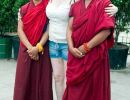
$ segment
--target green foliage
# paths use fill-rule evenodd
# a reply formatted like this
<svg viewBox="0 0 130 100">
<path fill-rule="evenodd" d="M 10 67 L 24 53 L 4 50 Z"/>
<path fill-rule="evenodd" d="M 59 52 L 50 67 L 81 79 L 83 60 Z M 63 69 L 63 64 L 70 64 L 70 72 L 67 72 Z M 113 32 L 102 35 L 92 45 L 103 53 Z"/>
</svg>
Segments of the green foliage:
<svg viewBox="0 0 130 100">
<path fill-rule="evenodd" d="M 30 0 L 17 0 L 14 5 L 12 9 L 13 13 L 15 17 L 13 18 L 15 18 L 15 22 L 17 22 L 17 14 L 20 7 L 29 1 Z"/>
<path fill-rule="evenodd" d="M 16 31 L 17 25 L 17 14 L 19 7 L 23 5 L 24 4 L 30 0 L 1 0 L 0 5 L 0 34 L 6 31 Z M 112 0 L 113 3 L 117 6 L 119 10 L 117 14 L 116 15 L 116 39 L 115 37 L 116 42 L 118 41 L 118 37 L 120 32 L 123 31 L 127 31 L 127 28 L 126 28 L 130 22 L 130 0 Z"/>
<path fill-rule="evenodd" d="M 14 5 L 15 0 L 2 0 L 1 8 L 0 12 L 1 10 L 0 14 L 1 12 L 0 17 L 0 21 L 1 31 L 6 30 L 7 26 L 11 27 L 12 23 L 11 25 L 11 21 L 15 21 L 12 19 L 14 16 L 12 12 L 12 8 Z M 12 17 L 12 18 L 11 19 L 11 17 Z"/>
<path fill-rule="evenodd" d="M 116 27 L 115 32 L 116 34 L 115 39 L 116 44 L 117 43 L 119 35 L 120 32 L 125 31 L 127 34 L 128 32 L 128 26 L 130 23 L 130 0 L 112 0 L 112 3 L 117 6 L 119 10 L 117 14 L 116 15 Z"/>
<path fill-rule="evenodd" d="M 0 35 L 4 35 L 5 32 L 11 32 L 16 31 L 17 27 L 17 14 L 19 7 L 27 2 L 29 0 L 1 0 L 0 7 Z"/>
</svg>

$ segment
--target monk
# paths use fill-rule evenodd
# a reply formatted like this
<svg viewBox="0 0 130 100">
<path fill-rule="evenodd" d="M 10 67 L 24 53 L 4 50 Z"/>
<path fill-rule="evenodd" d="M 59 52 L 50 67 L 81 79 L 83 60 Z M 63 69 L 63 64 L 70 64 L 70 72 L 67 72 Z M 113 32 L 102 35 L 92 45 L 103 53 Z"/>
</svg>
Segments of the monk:
<svg viewBox="0 0 130 100">
<path fill-rule="evenodd" d="M 110 17 L 104 12 L 104 8 L 108 6 L 111 2 L 108 0 L 80 0 L 72 5 L 71 8 L 69 16 L 70 16 L 69 24 L 68 26 L 67 39 L 69 47 L 68 61 L 67 66 L 67 70 L 66 74 L 67 80 L 67 85 L 63 98 L 63 100 L 110 100 L 110 72 L 108 54 L 108 49 L 113 46 L 114 41 L 113 37 L 114 27 L 114 17 Z"/>
<path fill-rule="evenodd" d="M 14 92 L 14 96 L 13 100 L 53 100 L 52 85 L 52 69 L 49 56 L 48 44 L 47 39 L 48 41 L 47 23 L 47 19 L 45 11 L 45 9 L 48 3 L 48 0 L 29 0 L 31 1 L 20 8 L 19 18 L 18 25 L 18 34 L 21 40 L 19 52 L 17 65 L 16 76 Z"/>
</svg>

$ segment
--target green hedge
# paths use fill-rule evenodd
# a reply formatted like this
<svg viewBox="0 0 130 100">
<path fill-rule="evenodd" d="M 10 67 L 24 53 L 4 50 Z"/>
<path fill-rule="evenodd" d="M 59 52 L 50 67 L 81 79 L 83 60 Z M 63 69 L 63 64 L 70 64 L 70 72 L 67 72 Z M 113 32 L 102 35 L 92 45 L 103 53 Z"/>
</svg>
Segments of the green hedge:
<svg viewBox="0 0 130 100">
<path fill-rule="evenodd" d="M 16 31 L 17 27 L 17 14 L 19 7 L 23 5 L 24 4 L 30 0 L 1 0 L 0 5 L 0 34 L 5 33 L 7 31 L 11 32 L 12 31 Z M 119 9 L 118 13 L 116 15 L 116 28 L 119 29 L 121 29 L 117 31 L 122 31 L 126 30 L 125 27 L 129 24 L 130 20 L 130 0 L 112 0 L 112 1 Z M 118 37 L 118 34 L 117 35 Z"/>
<path fill-rule="evenodd" d="M 21 6 L 27 2 L 29 1 L 27 0 L 1 0 L 0 7 L 0 35 L 4 34 L 6 32 L 11 32 L 16 31 L 17 27 L 17 13 L 20 6 Z"/>
<path fill-rule="evenodd" d="M 117 43 L 120 32 L 126 31 L 126 33 L 130 32 L 128 31 L 128 27 L 130 23 L 130 0 L 111 0 L 118 8 L 119 10 L 117 14 L 116 15 L 116 26 L 115 33 L 116 33 L 115 40 L 116 44 Z"/>
</svg>

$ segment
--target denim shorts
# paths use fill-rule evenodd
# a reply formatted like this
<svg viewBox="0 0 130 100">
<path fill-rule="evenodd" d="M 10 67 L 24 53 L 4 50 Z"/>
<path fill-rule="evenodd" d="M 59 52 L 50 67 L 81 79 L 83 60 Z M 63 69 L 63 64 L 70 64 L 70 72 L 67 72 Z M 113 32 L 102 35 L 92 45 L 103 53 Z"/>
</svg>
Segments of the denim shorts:
<svg viewBox="0 0 130 100">
<path fill-rule="evenodd" d="M 49 48 L 50 58 L 61 58 L 65 60 L 69 59 L 68 58 L 68 47 L 67 43 L 56 43 L 52 41 L 49 41 Z"/>
</svg>

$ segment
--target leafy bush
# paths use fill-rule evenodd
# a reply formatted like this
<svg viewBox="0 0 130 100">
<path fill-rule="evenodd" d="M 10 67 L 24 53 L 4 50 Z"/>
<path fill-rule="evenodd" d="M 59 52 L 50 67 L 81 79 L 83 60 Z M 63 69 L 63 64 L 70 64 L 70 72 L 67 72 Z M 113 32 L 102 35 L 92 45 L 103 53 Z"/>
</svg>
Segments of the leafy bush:
<svg viewBox="0 0 130 100">
<path fill-rule="evenodd" d="M 10 20 L 11 22 L 10 18 L 11 20 L 11 17 L 13 17 L 12 9 L 10 8 L 12 8 L 15 1 L 13 0 L 2 0 L 1 7 L 0 12 L 1 10 L 0 14 L 1 12 L 0 17 L 0 27 L 2 28 L 0 28 L 2 32 L 4 30 L 5 31 L 8 25 L 9 27 L 11 24 Z"/>
<path fill-rule="evenodd" d="M 17 14 L 19 7 L 27 2 L 29 0 L 1 0 L 0 7 L 0 35 L 3 36 L 5 32 L 11 32 L 16 31 L 17 27 Z"/>
<path fill-rule="evenodd" d="M 15 22 L 17 25 L 17 16 L 18 18 L 17 14 L 20 7 L 29 1 L 30 0 L 17 0 L 14 5 L 12 9 L 14 16 Z"/>
<path fill-rule="evenodd" d="M 115 4 L 118 8 L 119 10 L 117 14 L 116 15 L 116 24 L 115 35 L 116 33 L 115 38 L 115 43 L 117 44 L 118 39 L 120 32 L 126 31 L 124 32 L 128 33 L 128 27 L 130 23 L 130 0 L 112 0 L 113 4 Z"/>
</svg>

